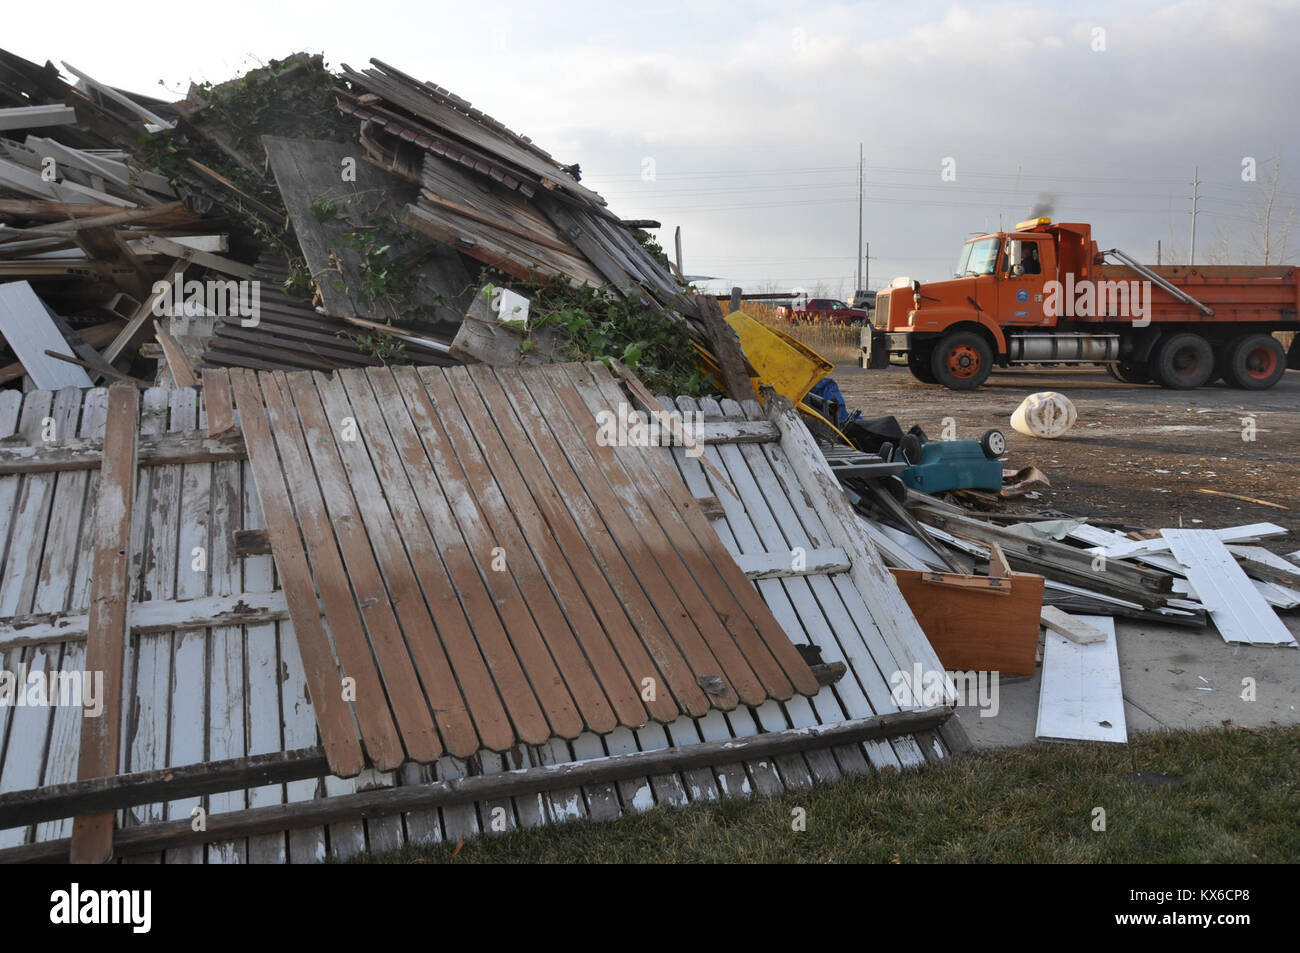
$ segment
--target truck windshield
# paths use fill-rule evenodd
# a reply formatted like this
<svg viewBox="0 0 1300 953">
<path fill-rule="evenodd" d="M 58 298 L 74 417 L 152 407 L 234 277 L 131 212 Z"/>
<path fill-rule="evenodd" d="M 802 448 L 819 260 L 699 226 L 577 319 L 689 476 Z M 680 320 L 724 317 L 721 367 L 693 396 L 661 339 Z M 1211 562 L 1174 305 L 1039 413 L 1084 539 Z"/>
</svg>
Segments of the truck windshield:
<svg viewBox="0 0 1300 953">
<path fill-rule="evenodd" d="M 955 277 L 992 274 L 995 269 L 1000 244 L 998 238 L 987 238 L 967 242 L 963 247 L 954 273 Z"/>
</svg>

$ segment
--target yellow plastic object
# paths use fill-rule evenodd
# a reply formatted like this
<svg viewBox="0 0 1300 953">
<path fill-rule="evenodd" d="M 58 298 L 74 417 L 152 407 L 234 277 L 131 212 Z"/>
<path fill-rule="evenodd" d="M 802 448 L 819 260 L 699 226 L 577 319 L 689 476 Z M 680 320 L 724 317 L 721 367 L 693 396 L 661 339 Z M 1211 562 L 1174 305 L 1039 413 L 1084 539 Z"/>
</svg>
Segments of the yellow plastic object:
<svg viewBox="0 0 1300 953">
<path fill-rule="evenodd" d="M 805 345 L 776 328 L 756 321 L 742 311 L 734 311 L 725 320 L 737 333 L 744 354 L 759 376 L 754 384 L 757 395 L 759 383 L 772 387 L 796 405 L 800 404 L 814 385 L 834 369 L 834 365 Z"/>
</svg>

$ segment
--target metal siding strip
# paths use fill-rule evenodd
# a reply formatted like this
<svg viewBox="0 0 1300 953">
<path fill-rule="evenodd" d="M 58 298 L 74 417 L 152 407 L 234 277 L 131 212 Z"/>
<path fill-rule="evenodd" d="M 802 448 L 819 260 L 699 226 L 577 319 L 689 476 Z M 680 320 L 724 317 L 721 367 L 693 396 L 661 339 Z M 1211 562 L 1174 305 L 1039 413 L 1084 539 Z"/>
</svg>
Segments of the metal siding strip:
<svg viewBox="0 0 1300 953">
<path fill-rule="evenodd" d="M 1166 530 L 1161 531 L 1175 557 L 1187 568 L 1188 577 L 1225 641 L 1256 645 L 1284 645 L 1294 647 L 1298 644 L 1288 628 L 1270 607 L 1228 550 L 1220 536 L 1211 530 Z"/>
</svg>

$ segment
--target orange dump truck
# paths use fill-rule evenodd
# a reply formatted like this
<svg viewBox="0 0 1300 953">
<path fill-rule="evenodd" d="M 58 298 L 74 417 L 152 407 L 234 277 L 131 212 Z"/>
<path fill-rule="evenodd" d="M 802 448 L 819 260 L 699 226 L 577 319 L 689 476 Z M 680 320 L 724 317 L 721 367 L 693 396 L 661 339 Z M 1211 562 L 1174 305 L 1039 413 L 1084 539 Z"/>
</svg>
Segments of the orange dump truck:
<svg viewBox="0 0 1300 953">
<path fill-rule="evenodd" d="M 1286 372 L 1288 355 L 1273 331 L 1300 331 L 1300 269 L 1294 266 L 1145 266 L 1118 249 L 1099 251 L 1088 224 L 1056 223 L 1042 217 L 1018 224 L 1015 231 L 980 235 L 964 243 L 953 279 L 926 283 L 899 278 L 877 296 L 866 366 L 906 364 L 917 379 L 962 391 L 977 388 L 996 366 L 1103 363 L 1118 380 L 1186 390 L 1223 378 L 1232 386 L 1255 390 L 1272 387 Z M 1300 344 L 1291 345 L 1292 366 L 1299 366 Z"/>
</svg>

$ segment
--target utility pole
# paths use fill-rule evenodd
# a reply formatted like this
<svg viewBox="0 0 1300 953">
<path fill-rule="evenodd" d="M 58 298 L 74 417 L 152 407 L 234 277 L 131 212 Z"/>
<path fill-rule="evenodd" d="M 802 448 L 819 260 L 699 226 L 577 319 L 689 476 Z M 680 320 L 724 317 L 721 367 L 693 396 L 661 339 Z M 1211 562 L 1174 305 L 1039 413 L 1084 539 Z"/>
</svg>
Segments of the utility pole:
<svg viewBox="0 0 1300 953">
<path fill-rule="evenodd" d="M 860 142 L 859 169 L 859 185 L 858 236 L 857 268 L 855 278 L 856 282 L 854 292 L 856 296 L 857 290 L 865 288 L 862 269 L 863 255 L 863 144 Z"/>
<path fill-rule="evenodd" d="M 1198 212 L 1199 186 L 1199 168 L 1196 167 L 1194 173 L 1194 190 L 1192 198 L 1192 212 L 1191 237 L 1189 259 L 1188 266 L 1194 265 L 1196 230 L 1196 224 Z"/>
<path fill-rule="evenodd" d="M 865 252 L 862 258 L 863 276 L 863 283 L 861 286 L 862 290 L 869 290 L 869 261 L 870 257 L 869 248 L 869 241 L 865 245 Z"/>
<path fill-rule="evenodd" d="M 1156 257 L 1157 259 L 1156 264 L 1159 266 L 1161 263 L 1161 240 L 1157 240 Z"/>
</svg>

